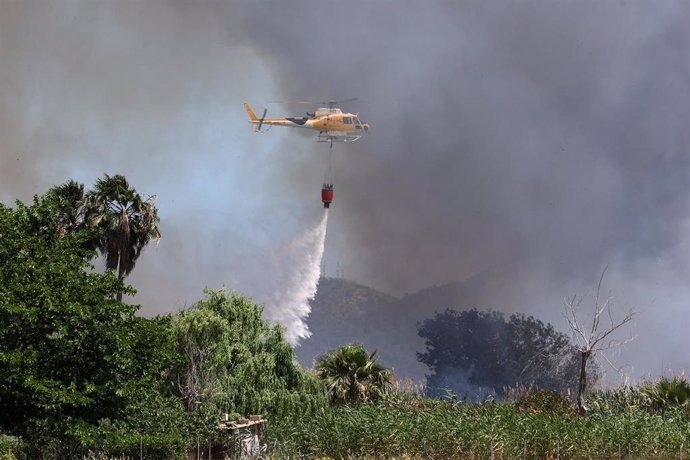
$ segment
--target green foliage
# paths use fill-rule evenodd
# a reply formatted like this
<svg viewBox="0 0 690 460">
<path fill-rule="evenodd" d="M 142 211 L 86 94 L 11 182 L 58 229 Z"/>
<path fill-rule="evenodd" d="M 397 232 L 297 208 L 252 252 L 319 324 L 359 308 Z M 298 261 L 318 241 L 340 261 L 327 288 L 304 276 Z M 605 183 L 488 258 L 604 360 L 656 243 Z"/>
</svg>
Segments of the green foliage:
<svg viewBox="0 0 690 460">
<path fill-rule="evenodd" d="M 15 460 L 23 458 L 22 451 L 23 451 L 22 440 L 14 436 L 0 434 L 0 460 Z"/>
<path fill-rule="evenodd" d="M 117 271 L 118 278 L 122 279 L 132 271 L 143 249 L 152 239 L 156 240 L 160 238 L 158 212 L 154 204 L 155 196 L 144 199 L 129 185 L 125 177 L 121 175 L 109 176 L 105 174 L 103 178 L 98 179 L 93 190 L 85 192 L 84 185 L 72 180 L 51 188 L 43 198 L 52 206 L 51 229 L 62 236 L 70 233 L 79 232 L 87 236 L 83 238 L 82 244 L 86 249 L 97 250 L 105 257 L 105 264 L 107 268 Z M 122 299 L 122 293 L 118 293 L 118 300 Z"/>
<path fill-rule="evenodd" d="M 690 416 L 684 411 L 670 411 L 662 416 L 636 408 L 603 416 L 586 417 L 517 411 L 513 402 L 468 404 L 408 395 L 393 394 L 378 404 L 337 405 L 321 410 L 316 417 L 286 418 L 271 421 L 268 427 L 270 440 L 276 458 L 322 457 L 339 458 L 390 458 L 481 459 L 550 458 L 554 459 L 619 458 L 619 453 L 632 458 L 668 458 L 687 457 L 690 452 Z"/>
<path fill-rule="evenodd" d="M 84 185 L 73 180 L 69 180 L 63 184 L 53 187 L 46 193 L 45 198 L 51 202 L 53 209 L 53 223 L 58 234 L 63 235 L 87 229 L 88 213 Z M 95 249 L 94 241 L 90 241 L 87 245 Z"/>
<path fill-rule="evenodd" d="M 586 395 L 586 404 L 590 409 L 589 414 L 593 416 L 606 416 L 617 413 L 640 409 L 646 407 L 647 398 L 641 393 L 638 387 L 632 386 L 626 386 L 611 390 L 603 390 L 594 392 Z"/>
<path fill-rule="evenodd" d="M 314 376 L 303 372 L 296 362 L 294 351 L 284 338 L 282 327 L 269 324 L 262 316 L 262 308 L 250 299 L 234 292 L 206 290 L 206 297 L 187 310 L 176 314 L 172 321 L 172 328 L 182 362 L 174 371 L 172 380 L 177 384 L 177 392 L 185 402 L 188 410 L 201 414 L 210 412 L 217 422 L 219 414 L 233 412 L 243 414 L 296 414 L 311 413 L 325 403 L 325 394 Z"/>
<path fill-rule="evenodd" d="M 125 177 L 120 175 L 110 176 L 106 175 L 102 178 L 98 179 L 93 190 L 87 193 L 84 200 L 87 217 L 87 225 L 98 229 L 99 238 L 96 242 L 96 246 L 105 259 L 106 268 L 117 270 L 118 278 L 122 279 L 132 271 L 143 249 L 152 239 L 156 240 L 160 238 L 158 213 L 154 203 L 155 196 L 145 200 L 128 183 Z M 117 298 L 121 300 L 120 293 Z"/>
<path fill-rule="evenodd" d="M 316 367 L 317 374 L 325 383 L 331 402 L 375 401 L 385 395 L 393 382 L 393 376 L 390 371 L 377 362 L 377 351 L 368 354 L 361 344 L 349 344 L 330 351 L 326 355 L 322 356 L 317 360 Z"/>
<path fill-rule="evenodd" d="M 142 200 L 121 176 L 104 177 L 92 192 L 85 192 L 82 185 L 72 181 L 53 188 L 28 206 L 18 202 L 14 209 L 0 204 L 0 432 L 13 435 L 0 437 L 0 448 L 20 458 L 81 458 L 85 456 L 136 456 L 143 447 L 146 458 L 179 458 L 197 437 L 225 442 L 216 427 L 223 413 L 295 416 L 311 414 L 327 404 L 327 396 L 318 378 L 297 366 L 293 349 L 285 340 L 282 329 L 262 319 L 262 308 L 246 297 L 221 291 L 207 291 L 205 298 L 186 311 L 150 319 L 135 317 L 136 307 L 118 301 L 119 294 L 134 291 L 123 286 L 121 276 L 129 272 L 146 242 L 158 236 L 156 211 L 151 200 Z M 107 260 L 118 262 L 119 274 L 95 272 L 90 262 L 98 250 L 104 251 Z"/>
<path fill-rule="evenodd" d="M 431 395 L 440 395 L 447 387 L 457 393 L 474 397 L 490 392 L 503 394 L 505 388 L 517 385 L 562 391 L 573 388 L 577 383 L 579 368 L 579 356 L 567 336 L 554 330 L 553 326 L 544 323 L 530 316 L 514 314 L 507 321 L 501 313 L 491 311 L 481 312 L 473 309 L 466 311 L 447 310 L 419 324 L 418 334 L 426 340 L 426 351 L 418 354 L 418 359 L 429 367 L 431 373 L 427 379 L 427 387 Z M 597 369 L 592 369 L 591 374 L 596 379 Z"/>
<path fill-rule="evenodd" d="M 664 411 L 674 407 L 682 407 L 690 405 L 690 383 L 685 379 L 681 377 L 675 377 L 671 378 L 663 377 L 655 382 L 645 384 L 640 387 L 640 392 L 646 397 L 651 409 L 657 411 Z"/>
<path fill-rule="evenodd" d="M 62 235 L 56 231 L 54 202 L 48 197 L 36 197 L 31 207 L 18 203 L 15 210 L 0 204 L 0 428 L 21 435 L 31 432 L 39 437 L 65 430 L 65 425 L 77 420 L 91 423 L 115 413 L 122 402 L 117 392 L 128 374 L 134 358 L 130 347 L 135 308 L 113 299 L 122 286 L 112 273 L 99 274 L 91 271 L 87 259 L 93 253 L 84 247 L 85 233 L 79 232 Z"/>
<path fill-rule="evenodd" d="M 181 433 L 156 434 L 142 433 L 122 427 L 105 427 L 99 431 L 100 436 L 95 446 L 96 451 L 111 457 L 139 458 L 141 452 L 146 459 L 182 459 L 186 458 L 184 454 L 189 443 L 188 439 Z"/>
<path fill-rule="evenodd" d="M 526 413 L 542 414 L 554 416 L 563 416 L 574 415 L 575 411 L 569 401 L 560 394 L 549 390 L 537 389 L 528 392 L 517 400 L 515 404 L 515 408 L 517 412 Z"/>
<path fill-rule="evenodd" d="M 73 204 L 83 199 L 83 186 L 71 182 L 52 189 L 44 196 L 35 198 L 30 207 L 19 202 L 14 209 L 0 204 L 0 429 L 28 440 L 20 450 L 30 457 L 67 458 L 84 454 L 85 447 L 122 437 L 121 433 L 135 431 L 152 439 L 180 432 L 172 424 L 180 421 L 184 411 L 180 400 L 165 395 L 165 375 L 180 358 L 170 331 L 170 319 L 165 317 L 150 320 L 135 317 L 136 307 L 115 300 L 118 292 L 129 292 L 112 272 L 96 273 L 88 261 L 95 256 L 93 241 L 97 233 L 85 224 L 85 210 L 74 210 Z"/>
</svg>

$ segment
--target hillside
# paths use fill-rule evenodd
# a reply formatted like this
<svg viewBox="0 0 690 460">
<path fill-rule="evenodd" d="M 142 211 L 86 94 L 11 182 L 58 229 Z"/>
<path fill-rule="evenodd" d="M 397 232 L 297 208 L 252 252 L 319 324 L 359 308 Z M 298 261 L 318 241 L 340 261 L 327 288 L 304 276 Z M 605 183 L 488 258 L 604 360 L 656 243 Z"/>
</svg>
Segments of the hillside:
<svg viewBox="0 0 690 460">
<path fill-rule="evenodd" d="M 300 361 L 305 365 L 310 367 L 317 356 L 342 344 L 353 342 L 360 342 L 368 348 L 388 349 L 387 342 L 380 340 L 378 321 L 390 312 L 392 307 L 398 299 L 368 287 L 344 279 L 328 278 L 320 278 L 316 297 L 310 302 L 312 310 L 307 322 L 312 334 L 310 338 L 301 342 L 297 350 Z"/>
<path fill-rule="evenodd" d="M 398 377 L 409 378 L 421 381 L 428 369 L 416 360 L 416 352 L 423 350 L 424 344 L 417 334 L 417 323 L 447 308 L 463 309 L 475 306 L 472 302 L 477 298 L 478 282 L 467 283 L 457 282 L 425 288 L 411 294 L 398 298 L 348 280 L 332 278 L 321 278 L 315 298 L 311 302 L 312 312 L 307 320 L 312 336 L 300 344 L 296 350 L 300 360 L 305 366 L 312 367 L 315 357 L 344 343 L 359 342 L 369 349 L 378 349 L 380 358 L 385 364 L 392 367 Z"/>
</svg>

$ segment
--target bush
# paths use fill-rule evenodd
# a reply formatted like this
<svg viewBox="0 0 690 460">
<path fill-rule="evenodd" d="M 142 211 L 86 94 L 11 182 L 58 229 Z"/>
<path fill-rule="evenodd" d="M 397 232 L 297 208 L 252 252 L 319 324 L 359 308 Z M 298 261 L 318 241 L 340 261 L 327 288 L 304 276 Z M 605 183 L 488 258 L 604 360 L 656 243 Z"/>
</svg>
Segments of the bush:
<svg viewBox="0 0 690 460">
<path fill-rule="evenodd" d="M 24 458 L 23 451 L 23 447 L 21 438 L 3 434 L 0 434 L 0 460 L 15 460 Z"/>
<path fill-rule="evenodd" d="M 670 379 L 666 377 L 663 377 L 656 382 L 644 384 L 640 386 L 641 393 L 646 397 L 649 404 L 649 408 L 653 411 L 659 411 L 663 412 L 674 407 L 686 407 L 690 402 L 690 383 L 682 377 L 674 377 Z"/>
</svg>

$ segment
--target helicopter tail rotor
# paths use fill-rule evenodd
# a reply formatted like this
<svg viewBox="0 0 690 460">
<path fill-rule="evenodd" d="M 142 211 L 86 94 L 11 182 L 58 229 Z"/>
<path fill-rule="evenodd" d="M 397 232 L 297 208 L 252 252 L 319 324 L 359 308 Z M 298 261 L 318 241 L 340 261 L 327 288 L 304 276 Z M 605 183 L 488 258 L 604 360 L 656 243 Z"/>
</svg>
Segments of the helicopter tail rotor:
<svg viewBox="0 0 690 460">
<path fill-rule="evenodd" d="M 244 102 L 244 107 L 249 117 L 249 121 L 253 132 L 259 132 L 263 124 L 267 111 L 267 109 L 265 109 L 260 119 L 253 110 L 249 103 Z"/>
<path fill-rule="evenodd" d="M 261 132 L 261 128 L 263 124 L 265 117 L 267 113 L 267 109 L 264 109 L 263 113 L 260 119 L 259 118 L 259 123 L 257 129 L 257 131 Z"/>
</svg>

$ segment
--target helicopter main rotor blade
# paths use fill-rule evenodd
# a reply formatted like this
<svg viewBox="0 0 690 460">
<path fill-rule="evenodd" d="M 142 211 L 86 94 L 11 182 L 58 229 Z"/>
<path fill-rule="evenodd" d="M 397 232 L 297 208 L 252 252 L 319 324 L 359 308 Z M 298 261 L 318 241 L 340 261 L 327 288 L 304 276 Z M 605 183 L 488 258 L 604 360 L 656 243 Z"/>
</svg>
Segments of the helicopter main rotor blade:
<svg viewBox="0 0 690 460">
<path fill-rule="evenodd" d="M 323 104 L 333 107 L 337 104 L 345 103 L 350 102 L 356 101 L 359 99 L 355 97 L 356 98 L 352 98 L 340 100 L 336 100 L 322 101 L 318 103 Z"/>
<path fill-rule="evenodd" d="M 356 96 L 355 98 L 351 98 L 340 100 L 314 101 L 300 100 L 293 100 L 283 101 L 277 100 L 267 101 L 267 103 L 278 104 L 311 104 L 313 105 L 318 104 L 331 107 L 335 107 L 337 104 L 351 102 L 359 100 Z"/>
<path fill-rule="evenodd" d="M 313 102 L 309 101 L 267 101 L 267 103 L 284 104 L 313 104 Z"/>
</svg>

